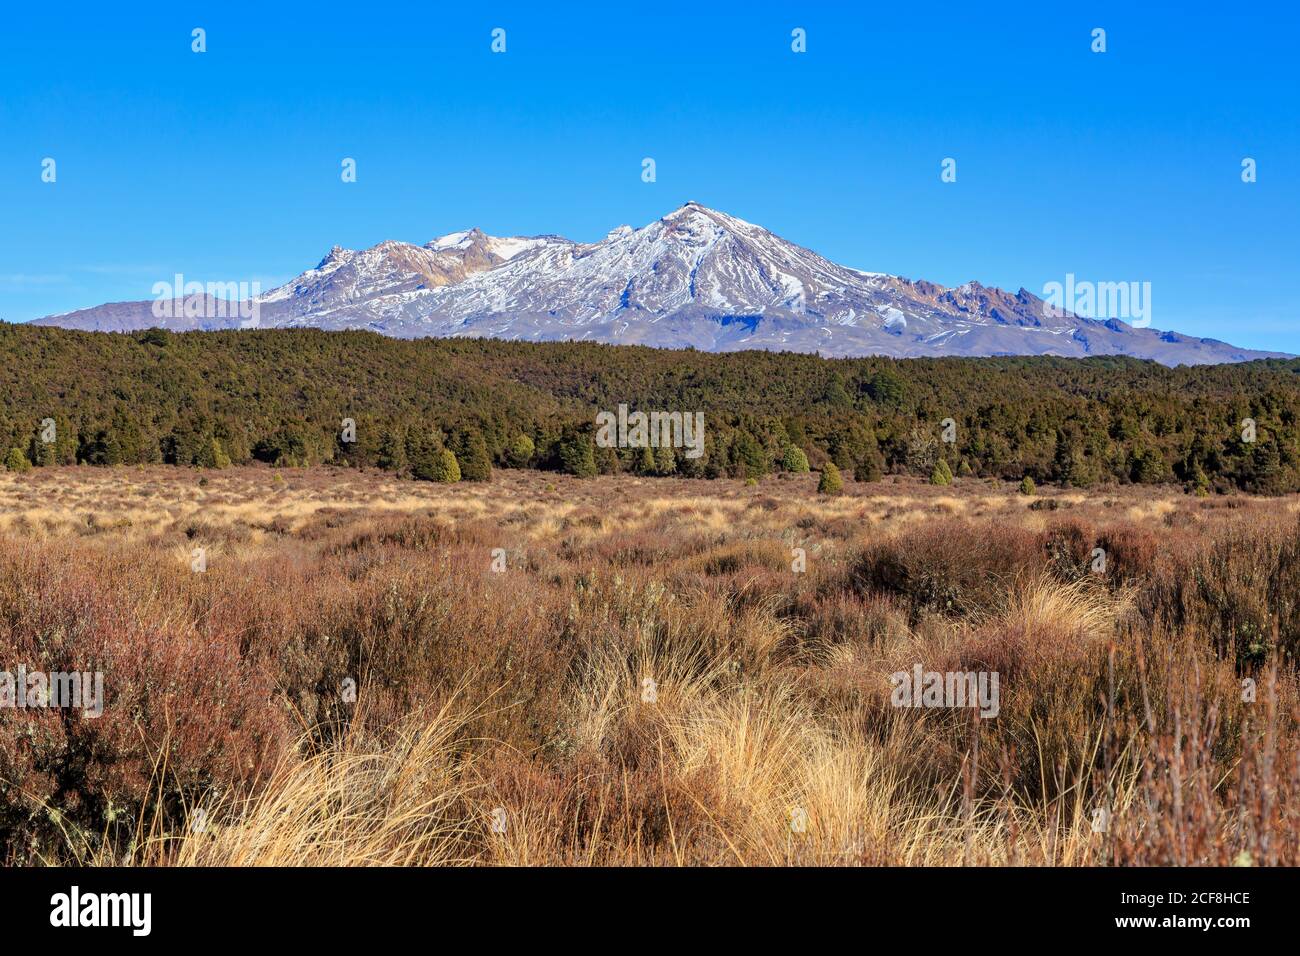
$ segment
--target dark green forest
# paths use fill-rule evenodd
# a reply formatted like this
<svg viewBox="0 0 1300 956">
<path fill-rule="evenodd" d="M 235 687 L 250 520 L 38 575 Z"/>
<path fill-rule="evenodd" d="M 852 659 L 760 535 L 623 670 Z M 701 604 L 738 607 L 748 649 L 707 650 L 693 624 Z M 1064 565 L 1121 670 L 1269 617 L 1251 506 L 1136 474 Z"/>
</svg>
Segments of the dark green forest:
<svg viewBox="0 0 1300 956">
<path fill-rule="evenodd" d="M 0 324 L 0 449 L 7 467 L 157 463 L 212 467 L 256 461 L 288 467 L 321 463 L 377 467 L 428 480 L 483 480 L 501 466 L 559 470 L 582 476 L 625 471 L 643 474 L 746 478 L 834 462 L 847 478 L 869 481 L 890 473 L 946 480 L 946 474 L 1085 487 L 1109 483 L 1177 483 L 1196 493 L 1243 491 L 1271 494 L 1300 490 L 1300 359 L 1176 368 L 1126 358 L 826 359 L 804 354 L 761 352 L 719 354 L 578 343 L 531 344 L 471 339 L 395 340 L 371 333 L 304 330 L 111 334 Z M 697 459 L 673 449 L 597 448 L 594 415 L 622 403 L 637 411 L 704 412 L 706 452 Z"/>
</svg>

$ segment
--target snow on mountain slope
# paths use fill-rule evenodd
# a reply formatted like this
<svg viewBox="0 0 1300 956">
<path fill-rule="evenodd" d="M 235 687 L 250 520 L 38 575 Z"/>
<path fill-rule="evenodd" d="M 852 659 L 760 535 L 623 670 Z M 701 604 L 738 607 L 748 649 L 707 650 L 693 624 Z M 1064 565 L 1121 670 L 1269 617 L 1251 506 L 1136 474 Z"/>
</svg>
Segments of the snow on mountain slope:
<svg viewBox="0 0 1300 956">
<path fill-rule="evenodd" d="M 1041 299 L 1022 289 L 1015 294 L 971 282 L 954 288 L 841 266 L 744 220 L 691 202 L 640 229 L 620 225 L 597 243 L 579 243 L 555 236 L 496 238 L 475 229 L 448 234 L 421 246 L 388 240 L 362 252 L 334 248 L 316 267 L 257 299 L 260 327 L 364 328 L 396 336 L 478 336 L 536 341 L 568 339 L 714 350 L 755 348 L 818 352 L 829 355 L 889 354 L 895 356 L 1033 354 L 1064 355 L 1123 354 L 1175 363 L 1240 361 L 1269 354 L 1234 348 L 1224 343 L 1069 315 L 1051 315 Z M 222 318 L 157 321 L 146 303 L 121 303 L 39 320 L 43 324 L 122 331 L 162 324 L 172 329 L 237 327 Z"/>
<path fill-rule="evenodd" d="M 691 203 L 640 230 L 619 229 L 597 244 L 554 242 L 450 288 L 434 292 L 402 316 L 410 322 L 424 318 L 448 331 L 494 314 L 547 314 L 572 327 L 608 319 L 665 316 L 694 305 L 723 314 L 750 314 L 778 308 L 801 314 L 822 306 L 833 307 L 849 288 L 870 282 L 854 272 L 835 265 L 809 251 L 780 240 L 759 227 Z"/>
</svg>

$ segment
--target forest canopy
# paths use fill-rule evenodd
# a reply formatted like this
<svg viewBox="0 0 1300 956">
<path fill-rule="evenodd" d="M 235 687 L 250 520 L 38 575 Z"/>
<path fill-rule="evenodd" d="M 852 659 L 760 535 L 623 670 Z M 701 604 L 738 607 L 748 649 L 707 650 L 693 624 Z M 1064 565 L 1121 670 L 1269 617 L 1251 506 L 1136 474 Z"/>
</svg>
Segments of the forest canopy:
<svg viewBox="0 0 1300 956">
<path fill-rule="evenodd" d="M 1300 490 L 1300 359 L 1175 368 L 1130 358 L 828 359 L 806 354 L 767 352 L 712 353 L 579 343 L 522 343 L 475 339 L 394 339 L 372 333 L 301 330 L 113 334 L 0 324 L 0 451 L 7 467 L 155 463 L 210 467 L 259 461 L 284 467 L 322 463 L 374 467 L 447 481 L 450 451 L 462 480 L 486 480 L 495 466 L 552 469 L 583 475 L 629 471 L 643 474 L 749 478 L 780 470 L 820 469 L 828 460 L 860 481 L 891 474 L 975 476 L 1084 487 L 1108 483 L 1179 483 L 1199 493 L 1237 489 L 1268 494 Z M 596 415 L 619 407 L 704 415 L 704 455 L 689 458 L 681 448 L 606 448 L 596 444 Z"/>
</svg>

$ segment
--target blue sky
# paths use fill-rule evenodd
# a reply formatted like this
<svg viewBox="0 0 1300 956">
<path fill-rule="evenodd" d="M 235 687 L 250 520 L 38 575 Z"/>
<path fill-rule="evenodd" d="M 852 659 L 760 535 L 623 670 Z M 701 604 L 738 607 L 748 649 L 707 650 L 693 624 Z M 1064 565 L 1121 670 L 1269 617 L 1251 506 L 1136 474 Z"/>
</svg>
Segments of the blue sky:
<svg viewBox="0 0 1300 956">
<path fill-rule="evenodd" d="M 954 285 L 969 280 L 1034 291 L 1063 278 L 1151 282 L 1153 326 L 1300 353 L 1300 311 L 1295 292 L 1300 246 L 1300 86 L 1295 67 L 1300 14 L 1284 3 L 1222 4 L 1045 3 L 1021 4 L 619 4 L 314 4 L 289 11 L 270 4 L 10 5 L 0 34 L 0 317 L 15 321 L 115 300 L 150 298 L 152 284 L 179 272 L 202 281 L 260 281 L 265 289 L 315 264 L 334 244 L 360 248 L 388 238 L 419 242 L 475 225 L 493 234 L 557 233 L 592 241 L 619 224 L 643 225 L 691 199 L 750 220 L 843 264 Z M 192 28 L 206 28 L 208 53 L 190 52 Z M 791 53 L 790 31 L 806 28 L 808 53 Z M 1258 161 L 1258 183 L 1241 183 L 1242 158 Z M 357 183 L 340 182 L 342 158 L 357 159 Z M 957 183 L 939 180 L 944 157 L 957 159 Z M 494 26 L 507 30 L 504 56 L 489 50 Z M 1107 30 L 1107 53 L 1089 50 L 1094 27 Z M 57 161 L 57 183 L 41 183 L 43 158 Z M 657 162 L 657 183 L 641 182 L 641 159 Z"/>
</svg>

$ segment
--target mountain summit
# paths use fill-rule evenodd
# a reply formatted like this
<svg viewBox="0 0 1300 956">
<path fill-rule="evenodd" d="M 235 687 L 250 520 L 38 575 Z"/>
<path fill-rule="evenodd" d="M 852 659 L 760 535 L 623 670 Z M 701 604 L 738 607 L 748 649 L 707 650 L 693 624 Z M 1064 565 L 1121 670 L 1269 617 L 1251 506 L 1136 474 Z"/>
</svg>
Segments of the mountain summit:
<svg viewBox="0 0 1300 956">
<path fill-rule="evenodd" d="M 596 243 L 579 243 L 557 236 L 499 238 L 476 229 L 444 235 L 421 246 L 389 240 L 359 252 L 335 247 L 313 268 L 257 299 L 256 320 L 186 317 L 199 310 L 172 309 L 175 318 L 155 319 L 151 302 L 117 303 L 37 320 L 37 324 L 106 331 L 125 331 L 161 326 L 177 330 L 259 326 L 365 329 L 399 337 L 464 336 L 526 340 L 579 340 L 705 350 L 776 349 L 840 356 L 881 354 L 899 357 L 1034 354 L 1073 356 L 1121 354 L 1176 364 L 1230 362 L 1279 355 L 1236 348 L 1223 342 L 1057 312 L 1024 288 L 1013 294 L 972 282 L 954 288 L 840 266 L 761 227 L 692 201 L 640 229 L 620 225 Z"/>
</svg>

